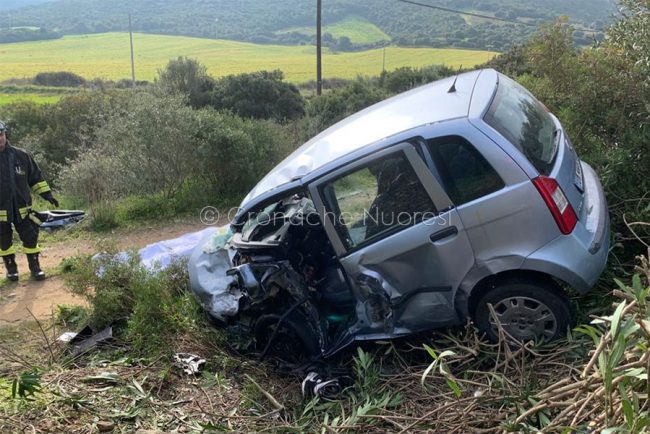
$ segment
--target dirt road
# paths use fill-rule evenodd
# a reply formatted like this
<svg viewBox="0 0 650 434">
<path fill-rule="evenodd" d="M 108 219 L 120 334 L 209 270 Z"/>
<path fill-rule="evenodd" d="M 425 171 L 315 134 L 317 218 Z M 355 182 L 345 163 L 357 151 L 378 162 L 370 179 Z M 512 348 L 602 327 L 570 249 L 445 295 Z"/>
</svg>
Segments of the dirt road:
<svg viewBox="0 0 650 434">
<path fill-rule="evenodd" d="M 41 282 L 34 281 L 29 278 L 29 272 L 25 255 L 17 254 L 17 261 L 21 275 L 19 281 L 14 283 L 4 280 L 4 267 L 0 264 L 0 325 L 16 323 L 22 321 L 32 319 L 30 312 L 39 319 L 45 318 L 51 315 L 59 304 L 84 304 L 84 300 L 71 294 L 66 287 L 62 276 L 52 276 Z M 114 242 L 120 249 L 139 248 L 158 241 L 175 238 L 183 234 L 202 230 L 207 227 L 197 220 L 193 221 L 189 220 L 178 222 L 165 226 L 147 227 L 131 230 L 122 230 L 107 234 L 101 234 L 96 237 L 90 237 L 47 243 L 41 254 L 41 265 L 44 270 L 55 270 L 63 259 L 82 254 L 92 253 L 96 251 L 96 245 L 99 238 L 104 238 Z"/>
</svg>

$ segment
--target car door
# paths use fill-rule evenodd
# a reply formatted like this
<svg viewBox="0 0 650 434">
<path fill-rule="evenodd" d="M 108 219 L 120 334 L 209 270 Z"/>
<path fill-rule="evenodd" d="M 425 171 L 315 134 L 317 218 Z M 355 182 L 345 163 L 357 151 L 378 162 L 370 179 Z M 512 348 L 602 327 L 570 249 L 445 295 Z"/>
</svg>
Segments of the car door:
<svg viewBox="0 0 650 434">
<path fill-rule="evenodd" d="M 309 186 L 311 195 L 320 213 L 326 230 L 357 300 L 356 313 L 358 322 L 349 330 L 358 339 L 370 339 L 396 336 L 433 327 L 455 323 L 458 319 L 454 305 L 454 295 L 462 279 L 473 265 L 473 252 L 460 219 L 449 198 L 411 143 L 402 143 L 353 162 L 315 181 Z"/>
</svg>

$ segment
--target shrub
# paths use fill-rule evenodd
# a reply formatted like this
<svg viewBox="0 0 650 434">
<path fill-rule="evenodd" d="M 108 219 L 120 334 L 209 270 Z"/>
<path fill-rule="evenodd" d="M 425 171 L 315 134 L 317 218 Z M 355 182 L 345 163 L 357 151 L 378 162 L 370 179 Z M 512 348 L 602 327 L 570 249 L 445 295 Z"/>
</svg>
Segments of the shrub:
<svg viewBox="0 0 650 434">
<path fill-rule="evenodd" d="M 104 124 L 95 131 L 95 140 L 92 148 L 81 154 L 63 170 L 61 181 L 69 195 L 91 202 L 125 197 L 132 194 L 151 194 L 162 193 L 167 199 L 178 191 L 196 165 L 195 154 L 197 143 L 194 137 L 197 127 L 196 116 L 192 109 L 186 106 L 182 98 L 170 96 L 159 97 L 142 91 L 125 100 L 121 111 L 104 113 Z"/>
<path fill-rule="evenodd" d="M 380 87 L 392 94 L 400 93 L 421 85 L 435 81 L 448 76 L 453 75 L 455 71 L 443 65 L 434 65 L 422 68 L 402 67 L 394 71 L 390 72 L 385 72 L 380 76 L 379 83 Z"/>
<path fill-rule="evenodd" d="M 204 318 L 198 305 L 189 291 L 189 280 L 186 261 L 175 261 L 164 271 L 149 271 L 140 264 L 138 255 L 134 253 L 124 254 L 117 254 L 113 248 L 96 259 L 88 257 L 78 258 L 72 272 L 66 276 L 73 293 L 86 297 L 91 305 L 90 323 L 96 330 L 126 319 L 126 328 L 114 330 L 138 353 L 144 355 L 170 355 L 174 346 L 169 344 L 179 335 L 188 331 L 199 323 L 203 327 Z"/>
<path fill-rule="evenodd" d="M 190 105 L 196 108 L 203 107 L 209 104 L 211 99 L 210 93 L 214 87 L 214 81 L 207 73 L 206 67 L 195 59 L 184 57 L 179 57 L 174 60 L 170 60 L 166 67 L 159 71 L 159 76 L 155 83 L 164 93 L 175 95 L 180 95 L 186 97 Z"/>
<path fill-rule="evenodd" d="M 261 119 L 273 119 L 279 121 L 300 118 L 304 113 L 304 102 L 297 87 L 283 81 L 283 72 L 276 70 L 271 72 L 265 71 L 228 76 L 220 79 L 216 83 L 214 91 L 212 95 L 213 105 L 217 110 L 228 109 L 242 117 Z"/>
<path fill-rule="evenodd" d="M 211 189 L 217 194 L 230 194 L 245 193 L 290 151 L 293 140 L 282 127 L 269 121 L 263 121 L 251 119 L 242 119 L 229 113 L 220 113 L 210 109 L 199 111 L 197 132 L 198 150 L 197 164 L 199 169 L 200 181 L 207 189 Z"/>
<path fill-rule="evenodd" d="M 359 78 L 346 87 L 334 90 L 319 97 L 315 97 L 309 101 L 307 108 L 307 117 L 304 134 L 304 139 L 311 137 L 342 119 L 387 97 L 387 93 L 383 90 L 374 85 L 370 81 Z"/>
<path fill-rule="evenodd" d="M 62 72 L 43 72 L 39 73 L 34 77 L 33 84 L 43 86 L 66 87 L 77 87 L 82 86 L 87 82 L 84 78 L 72 72 L 60 71 Z"/>
</svg>

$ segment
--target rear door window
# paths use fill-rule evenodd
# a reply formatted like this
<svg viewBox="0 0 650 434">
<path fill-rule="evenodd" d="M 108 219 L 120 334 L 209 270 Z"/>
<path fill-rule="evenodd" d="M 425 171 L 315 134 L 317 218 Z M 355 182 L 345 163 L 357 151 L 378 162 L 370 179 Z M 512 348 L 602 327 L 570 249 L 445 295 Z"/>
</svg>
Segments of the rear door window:
<svg viewBox="0 0 650 434">
<path fill-rule="evenodd" d="M 347 250 L 354 249 L 435 216 L 436 209 L 429 195 L 403 152 L 399 152 L 378 159 L 364 166 L 335 179 L 323 186 L 321 191 L 327 210 L 342 241 Z"/>
<path fill-rule="evenodd" d="M 484 157 L 466 140 L 459 136 L 447 136 L 430 140 L 426 143 L 445 191 L 455 205 L 460 205 L 499 190 L 505 185 L 502 179 Z"/>
<path fill-rule="evenodd" d="M 543 175 L 548 175 L 552 170 L 557 148 L 555 122 L 542 104 L 527 90 L 512 80 L 500 74 L 497 92 L 484 120 L 521 151 L 536 169 Z"/>
</svg>

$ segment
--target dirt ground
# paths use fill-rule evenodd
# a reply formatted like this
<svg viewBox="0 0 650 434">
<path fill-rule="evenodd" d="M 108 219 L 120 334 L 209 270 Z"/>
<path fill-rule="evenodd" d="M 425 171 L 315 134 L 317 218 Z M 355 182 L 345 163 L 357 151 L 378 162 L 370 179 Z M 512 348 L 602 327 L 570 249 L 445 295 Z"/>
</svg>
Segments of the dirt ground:
<svg viewBox="0 0 650 434">
<path fill-rule="evenodd" d="M 187 233 L 203 230 L 207 227 L 197 220 L 188 219 L 181 222 L 175 222 L 166 226 L 146 227 L 128 230 L 120 230 L 94 237 L 58 237 L 62 240 L 46 242 L 40 257 L 42 268 L 51 275 L 44 281 L 38 282 L 30 279 L 25 255 L 17 254 L 17 261 L 21 276 L 18 282 L 10 282 L 0 277 L 0 325 L 11 324 L 26 320 L 32 319 L 30 312 L 38 319 L 48 318 L 60 304 L 84 304 L 84 300 L 69 293 L 62 276 L 56 274 L 57 268 L 64 259 L 97 251 L 97 242 L 100 237 L 115 243 L 120 249 L 140 248 L 158 241 L 175 238 Z M 4 276 L 4 268 L 0 264 L 0 276 Z M 20 252 L 19 243 L 17 247 Z"/>
</svg>

